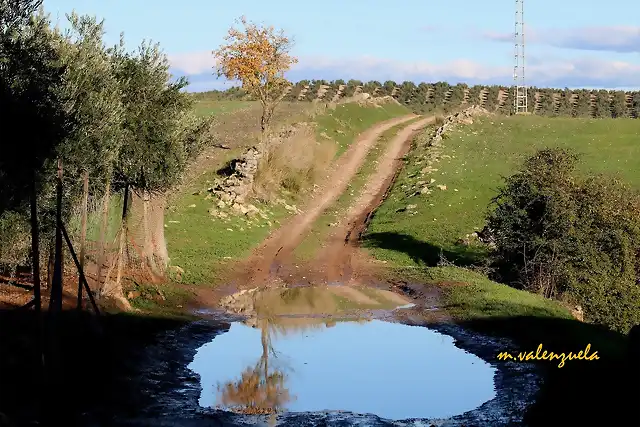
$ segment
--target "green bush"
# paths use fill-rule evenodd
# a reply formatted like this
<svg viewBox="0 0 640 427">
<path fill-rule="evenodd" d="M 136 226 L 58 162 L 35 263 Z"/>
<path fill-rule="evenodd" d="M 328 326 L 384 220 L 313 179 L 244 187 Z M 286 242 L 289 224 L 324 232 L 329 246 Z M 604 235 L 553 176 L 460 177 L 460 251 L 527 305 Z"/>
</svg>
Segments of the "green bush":
<svg viewBox="0 0 640 427">
<path fill-rule="evenodd" d="M 582 177 L 576 174 L 577 155 L 561 149 L 546 149 L 538 152 L 527 160 L 520 171 L 508 178 L 493 202 L 494 208 L 488 217 L 488 225 L 494 236 L 496 246 L 491 255 L 497 278 L 515 287 L 525 289 L 582 306 L 587 320 L 624 332 L 640 321 L 640 194 L 616 179 L 602 176 Z"/>
</svg>

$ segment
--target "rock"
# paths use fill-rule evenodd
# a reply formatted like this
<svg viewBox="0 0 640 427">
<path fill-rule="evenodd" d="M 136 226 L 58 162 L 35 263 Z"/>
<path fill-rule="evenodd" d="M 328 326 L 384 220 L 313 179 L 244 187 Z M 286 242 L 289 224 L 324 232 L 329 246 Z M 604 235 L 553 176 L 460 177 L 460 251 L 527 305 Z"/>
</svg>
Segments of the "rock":
<svg viewBox="0 0 640 427">
<path fill-rule="evenodd" d="M 175 281 L 180 282 L 182 281 L 182 278 L 184 274 L 184 269 L 178 266 L 171 266 L 170 265 L 169 270 Z"/>
<path fill-rule="evenodd" d="M 579 320 L 580 322 L 584 322 L 584 315 L 582 307 L 579 304 L 572 309 L 570 310 L 575 319 Z"/>
<path fill-rule="evenodd" d="M 248 204 L 246 207 L 247 210 L 246 215 L 251 216 L 255 215 L 260 213 L 260 211 L 257 207 L 252 204 Z"/>
<path fill-rule="evenodd" d="M 409 204 L 411 205 L 407 205 L 406 209 L 413 209 L 417 208 L 417 205 L 413 204 Z"/>
<path fill-rule="evenodd" d="M 131 300 L 134 299 L 139 298 L 141 295 L 142 294 L 138 291 L 130 291 L 127 295 L 127 299 Z"/>
<path fill-rule="evenodd" d="M 212 216 L 216 217 L 220 215 L 219 214 L 217 210 L 213 208 L 212 208 L 208 210 L 208 213 Z"/>
<path fill-rule="evenodd" d="M 196 206 L 196 204 L 193 204 L 189 205 L 189 208 L 195 208 Z"/>
<path fill-rule="evenodd" d="M 431 192 L 431 190 L 426 186 L 422 188 L 419 192 L 421 194 L 430 194 Z"/>
<path fill-rule="evenodd" d="M 222 209 L 226 207 L 226 205 L 225 201 L 221 200 L 219 200 L 217 204 L 218 208 Z"/>
<path fill-rule="evenodd" d="M 437 186 L 440 190 L 444 191 L 448 188 L 447 187 L 446 185 L 439 184 L 441 185 L 437 185 Z"/>
</svg>

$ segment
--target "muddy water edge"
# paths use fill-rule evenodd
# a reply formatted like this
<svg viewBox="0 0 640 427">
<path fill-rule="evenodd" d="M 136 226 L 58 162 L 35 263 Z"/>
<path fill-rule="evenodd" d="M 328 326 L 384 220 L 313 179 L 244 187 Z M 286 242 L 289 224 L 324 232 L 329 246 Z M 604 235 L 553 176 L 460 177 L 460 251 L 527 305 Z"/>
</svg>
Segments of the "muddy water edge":
<svg viewBox="0 0 640 427">
<path fill-rule="evenodd" d="M 226 310 L 200 311 L 200 320 L 163 334 L 154 345 L 146 349 L 140 369 L 130 380 L 130 387 L 138 392 L 136 412 L 113 410 L 112 426 L 152 426 L 267 425 L 271 422 L 284 426 L 358 425 L 385 426 L 433 425 L 438 426 L 502 426 L 520 424 L 527 408 L 533 401 L 540 384 L 540 375 L 533 364 L 496 362 L 496 355 L 502 351 L 517 351 L 510 342 L 471 333 L 447 321 L 440 311 L 427 303 L 416 293 L 413 297 L 403 296 L 411 301 L 403 305 L 399 299 L 394 306 L 400 310 L 375 306 L 363 299 L 355 298 L 355 302 L 364 307 L 351 307 L 350 314 L 344 312 L 345 295 L 338 296 L 338 309 L 320 301 L 325 322 L 335 318 L 344 318 L 352 315 L 425 328 L 430 332 L 452 337 L 452 344 L 460 350 L 483 360 L 494 370 L 493 379 L 494 394 L 492 398 L 477 407 L 446 419 L 420 418 L 404 418 L 400 421 L 381 418 L 375 415 L 366 415 L 344 412 L 314 411 L 281 413 L 275 417 L 266 413 L 238 413 L 201 406 L 205 385 L 198 374 L 189 368 L 196 358 L 200 348 L 229 332 L 233 325 L 250 322 L 256 307 L 235 310 L 227 304 Z M 413 375 L 424 384 L 415 385 L 414 378 L 407 379 L 407 387 L 418 392 L 439 386 L 418 375 Z M 276 316 L 311 317 L 303 308 L 301 313 L 276 312 Z M 402 364 L 404 360 L 393 360 L 389 362 Z M 412 351 L 411 345 L 407 342 L 406 351 Z M 97 425 L 90 422 L 85 425 Z"/>
</svg>

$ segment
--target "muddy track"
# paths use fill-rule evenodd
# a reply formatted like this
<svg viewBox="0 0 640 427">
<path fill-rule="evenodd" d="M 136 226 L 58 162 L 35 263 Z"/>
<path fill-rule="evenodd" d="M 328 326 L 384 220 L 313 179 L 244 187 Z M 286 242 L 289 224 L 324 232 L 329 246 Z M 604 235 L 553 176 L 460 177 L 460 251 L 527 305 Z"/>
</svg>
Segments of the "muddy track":
<svg viewBox="0 0 640 427">
<path fill-rule="evenodd" d="M 357 267 L 353 264 L 358 261 L 357 245 L 366 229 L 376 208 L 380 205 L 386 196 L 402 166 L 402 158 L 409 151 L 414 134 L 435 121 L 433 117 L 427 117 L 412 123 L 401 130 L 391 141 L 386 150 L 378 160 L 378 164 L 374 173 L 369 177 L 361 195 L 351 207 L 346 216 L 329 238 L 318 258 L 323 270 L 327 277 L 328 282 L 340 282 L 346 284 L 354 279 L 354 271 Z"/>
<path fill-rule="evenodd" d="M 388 120 L 374 126 L 362 133 L 358 137 L 336 163 L 328 174 L 330 178 L 317 191 L 318 196 L 311 198 L 299 213 L 268 237 L 240 267 L 242 271 L 237 280 L 237 285 L 241 287 L 264 285 L 277 279 L 283 266 L 287 269 L 286 265 L 290 260 L 291 253 L 302 240 L 305 234 L 318 217 L 339 198 L 364 162 L 368 153 L 382 134 L 393 127 L 419 117 L 414 114 Z"/>
<path fill-rule="evenodd" d="M 300 243 L 317 218 L 339 198 L 364 162 L 367 154 L 381 135 L 393 127 L 419 118 L 415 115 L 408 115 L 378 124 L 361 134 L 333 168 L 331 179 L 320 188 L 315 198 L 311 198 L 303 210 L 277 230 L 245 261 L 241 263 L 239 272 L 235 276 L 235 287 L 247 288 L 271 283 L 284 282 L 290 284 L 313 284 L 339 282 L 346 284 L 354 278 L 354 262 L 360 266 L 364 265 L 356 249 L 358 240 L 366 228 L 372 213 L 384 198 L 402 164 L 401 158 L 408 152 L 413 135 L 419 130 L 432 122 L 432 117 L 424 118 L 413 122 L 400 130 L 389 143 L 384 153 L 379 157 L 376 170 L 368 179 L 363 191 L 334 232 L 327 238 L 315 259 L 299 266 L 292 255 L 293 251 Z M 362 277 L 368 285 L 374 285 L 370 281 Z"/>
</svg>

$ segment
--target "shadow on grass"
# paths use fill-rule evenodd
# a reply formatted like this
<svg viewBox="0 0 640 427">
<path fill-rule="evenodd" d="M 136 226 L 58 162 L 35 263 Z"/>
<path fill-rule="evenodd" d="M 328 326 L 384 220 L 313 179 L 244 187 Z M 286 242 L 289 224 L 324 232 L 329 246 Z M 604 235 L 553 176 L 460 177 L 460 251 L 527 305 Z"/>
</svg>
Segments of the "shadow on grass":
<svg viewBox="0 0 640 427">
<path fill-rule="evenodd" d="M 640 402 L 640 371 L 638 367 L 640 360 L 631 360 L 630 341 L 627 336 L 575 320 L 535 316 L 491 317 L 457 322 L 463 328 L 489 335 L 509 338 L 523 352 L 535 351 L 541 343 L 543 350 L 564 353 L 584 351 L 587 345 L 591 345 L 590 355 L 597 351 L 600 360 L 567 360 L 563 368 L 558 368 L 558 361 L 535 361 L 542 367 L 543 383 L 535 403 L 530 407 L 525 415 L 526 424 L 532 426 L 585 426 L 590 425 L 639 426 L 637 406 Z M 497 355 L 486 355 L 497 361 Z"/>
<path fill-rule="evenodd" d="M 417 264 L 425 265 L 431 267 L 437 266 L 441 259 L 441 255 L 447 260 L 459 266 L 469 266 L 481 260 L 484 254 L 482 248 L 470 246 L 457 245 L 454 250 L 447 250 L 433 244 L 419 240 L 409 235 L 393 232 L 381 232 L 379 233 L 364 234 L 362 241 L 362 247 L 373 247 L 401 252 L 407 255 Z"/>
<path fill-rule="evenodd" d="M 94 318 L 87 313 L 66 310 L 59 317 L 60 338 L 58 342 L 60 366 L 57 385 L 51 386 L 39 368 L 39 354 L 37 350 L 38 322 L 33 311 L 9 309 L 0 311 L 0 413 L 4 413 L 15 425 L 29 425 L 36 421 L 45 426 L 66 426 L 87 425 L 87 418 L 91 420 L 90 425 L 112 425 L 114 413 L 135 414 L 144 404 L 141 400 L 153 398 L 143 396 L 140 390 L 135 390 L 134 381 L 147 347 L 154 344 L 162 333 L 180 328 L 188 323 L 190 319 L 174 319 L 125 314 L 102 314 L 98 328 Z"/>
</svg>

